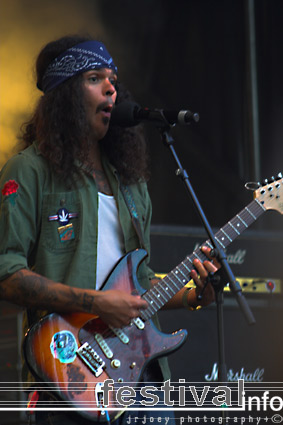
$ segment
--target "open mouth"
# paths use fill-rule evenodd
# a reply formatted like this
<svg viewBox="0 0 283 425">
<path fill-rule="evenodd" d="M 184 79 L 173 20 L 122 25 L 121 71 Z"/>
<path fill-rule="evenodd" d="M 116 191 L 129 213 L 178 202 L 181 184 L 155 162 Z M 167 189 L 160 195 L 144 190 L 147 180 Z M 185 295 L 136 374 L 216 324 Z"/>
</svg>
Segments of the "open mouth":
<svg viewBox="0 0 283 425">
<path fill-rule="evenodd" d="M 100 113 L 101 111 L 104 116 L 109 118 L 110 120 L 111 114 L 113 107 L 112 105 L 108 105 L 104 107 L 101 107 L 99 110 Z"/>
</svg>

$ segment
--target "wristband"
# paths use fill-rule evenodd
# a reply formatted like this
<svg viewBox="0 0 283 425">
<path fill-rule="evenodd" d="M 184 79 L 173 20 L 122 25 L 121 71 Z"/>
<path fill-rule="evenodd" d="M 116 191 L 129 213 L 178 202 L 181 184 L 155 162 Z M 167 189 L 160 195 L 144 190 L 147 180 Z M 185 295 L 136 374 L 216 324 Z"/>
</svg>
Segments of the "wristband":
<svg viewBox="0 0 283 425">
<path fill-rule="evenodd" d="M 200 305 L 198 305 L 195 307 L 190 306 L 188 302 L 188 292 L 193 288 L 186 288 L 182 296 L 182 303 L 185 308 L 191 311 L 193 311 L 201 309 L 203 307 Z"/>
</svg>

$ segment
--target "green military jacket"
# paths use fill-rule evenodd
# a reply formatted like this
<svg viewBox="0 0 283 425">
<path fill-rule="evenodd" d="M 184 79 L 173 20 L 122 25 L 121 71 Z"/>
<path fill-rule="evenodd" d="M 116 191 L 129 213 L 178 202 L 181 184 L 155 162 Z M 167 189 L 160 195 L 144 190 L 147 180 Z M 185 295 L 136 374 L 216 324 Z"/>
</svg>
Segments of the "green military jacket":
<svg viewBox="0 0 283 425">
<path fill-rule="evenodd" d="M 88 173 L 82 173 L 82 180 L 78 180 L 76 187 L 72 191 L 66 186 L 66 182 L 54 174 L 34 143 L 28 148 L 11 158 L 3 168 L 0 174 L 1 203 L 0 214 L 0 281 L 21 269 L 30 269 L 52 280 L 76 287 L 95 289 L 97 254 L 97 223 L 98 193 L 94 178 Z M 130 186 L 141 226 L 145 248 L 149 256 L 140 266 L 137 273 L 138 281 L 145 289 L 149 288 L 150 280 L 154 277 L 154 273 L 148 266 L 150 250 L 150 236 L 151 204 L 146 184 L 141 183 Z M 140 241 L 131 220 L 130 213 L 120 189 L 120 185 L 115 168 L 103 157 L 103 165 L 117 203 L 119 217 L 124 237 L 126 253 L 140 247 Z M 49 219 L 54 216 L 62 206 L 75 216 L 69 220 L 73 227 L 73 238 L 62 242 L 58 232 L 58 221 Z M 165 380 L 169 377 L 166 359 L 161 359 L 160 364 Z M 154 322 L 158 325 L 156 317 Z"/>
</svg>

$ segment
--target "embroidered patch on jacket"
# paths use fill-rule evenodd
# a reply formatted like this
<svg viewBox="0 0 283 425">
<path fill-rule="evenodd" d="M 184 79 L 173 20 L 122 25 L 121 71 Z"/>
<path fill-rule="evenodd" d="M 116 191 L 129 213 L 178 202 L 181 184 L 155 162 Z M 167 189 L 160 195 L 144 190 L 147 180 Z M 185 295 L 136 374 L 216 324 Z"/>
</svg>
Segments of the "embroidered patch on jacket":
<svg viewBox="0 0 283 425">
<path fill-rule="evenodd" d="M 68 224 L 70 219 L 79 217 L 78 216 L 78 213 L 69 213 L 69 212 L 66 208 L 62 208 L 58 210 L 56 215 L 50 215 L 48 218 L 49 221 L 60 221 L 58 222 L 62 225 L 66 225 Z"/>
<path fill-rule="evenodd" d="M 73 224 L 71 223 L 65 226 L 58 227 L 58 231 L 60 239 L 61 242 L 65 242 L 70 240 L 75 239 Z"/>
<path fill-rule="evenodd" d="M 12 205 L 15 205 L 15 199 L 18 195 L 17 196 L 17 192 L 19 188 L 19 184 L 14 180 L 10 180 L 5 183 L 3 188 L 2 191 L 1 190 L 3 196 L 7 196 L 9 200 Z"/>
</svg>

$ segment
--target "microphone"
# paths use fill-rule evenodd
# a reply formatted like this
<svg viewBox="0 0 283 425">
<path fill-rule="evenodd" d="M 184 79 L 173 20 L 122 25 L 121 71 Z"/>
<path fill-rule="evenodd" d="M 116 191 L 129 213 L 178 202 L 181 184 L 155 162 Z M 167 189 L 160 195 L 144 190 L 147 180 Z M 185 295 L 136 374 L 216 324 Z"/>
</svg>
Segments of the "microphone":
<svg viewBox="0 0 283 425">
<path fill-rule="evenodd" d="M 188 110 L 162 110 L 157 109 L 151 110 L 147 108 L 141 108 L 137 103 L 128 101 L 124 101 L 114 107 L 113 111 L 111 115 L 111 124 L 123 127 L 128 127 L 135 126 L 142 122 L 151 122 L 156 125 L 161 127 L 178 124 L 183 125 L 187 125 L 193 122 L 199 122 L 199 114 L 192 112 Z"/>
</svg>

